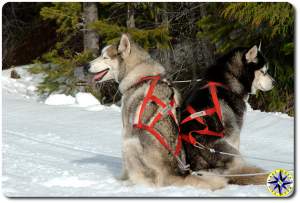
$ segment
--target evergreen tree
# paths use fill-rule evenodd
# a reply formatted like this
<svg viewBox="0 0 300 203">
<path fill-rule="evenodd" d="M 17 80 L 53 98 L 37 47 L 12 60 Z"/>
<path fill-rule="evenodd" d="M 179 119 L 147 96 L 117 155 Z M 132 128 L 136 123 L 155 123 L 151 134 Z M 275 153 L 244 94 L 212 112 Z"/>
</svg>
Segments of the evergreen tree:
<svg viewBox="0 0 300 203">
<path fill-rule="evenodd" d="M 50 51 L 42 55 L 39 59 L 35 61 L 36 65 L 31 70 L 32 73 L 44 73 L 46 76 L 44 80 L 38 87 L 38 91 L 42 94 L 48 95 L 54 92 L 70 94 L 75 94 L 81 88 L 76 85 L 78 81 L 78 77 L 74 75 L 76 67 L 80 66 L 96 57 L 97 47 L 100 43 L 102 47 L 106 44 L 114 43 L 118 40 L 122 33 L 130 33 L 134 40 L 146 49 L 152 49 L 158 47 L 162 48 L 168 46 L 169 42 L 168 30 L 165 26 L 161 25 L 156 26 L 149 29 L 143 28 L 138 28 L 139 24 L 144 24 L 147 20 L 144 15 L 133 15 L 137 12 L 151 12 L 147 3 L 102 3 L 98 4 L 101 11 L 108 11 L 99 13 L 99 21 L 94 16 L 91 20 L 86 13 L 83 5 L 90 6 L 95 10 L 95 3 L 87 5 L 89 3 L 54 3 L 50 6 L 43 7 L 40 12 L 41 16 L 45 20 L 55 21 L 57 25 L 57 31 L 58 40 Z M 113 83 L 109 82 L 96 87 L 90 85 L 85 88 L 91 92 L 101 100 L 105 102 L 112 102 L 116 95 L 110 90 L 116 90 L 117 86 Z M 122 12 L 128 13 L 127 19 L 119 18 L 111 22 L 110 11 L 115 10 Z M 101 37 L 101 42 L 97 42 L 99 36 Z M 96 31 L 99 35 L 95 35 Z M 48 65 L 41 65 L 47 63 Z"/>
<path fill-rule="evenodd" d="M 43 55 L 35 61 L 36 65 L 31 68 L 32 73 L 45 73 L 45 78 L 38 87 L 38 92 L 47 96 L 53 92 L 56 92 L 69 94 L 73 94 L 77 92 L 78 88 L 76 85 L 77 80 L 74 74 L 75 67 L 83 65 L 87 61 L 92 59 L 92 54 L 88 51 L 83 51 L 83 38 L 81 30 L 82 26 L 82 3 L 53 3 L 52 6 L 43 7 L 40 12 L 40 14 L 44 20 L 48 20 L 55 21 L 57 25 L 57 37 L 58 39 L 51 50 Z M 48 65 L 41 65 L 46 63 Z"/>
</svg>

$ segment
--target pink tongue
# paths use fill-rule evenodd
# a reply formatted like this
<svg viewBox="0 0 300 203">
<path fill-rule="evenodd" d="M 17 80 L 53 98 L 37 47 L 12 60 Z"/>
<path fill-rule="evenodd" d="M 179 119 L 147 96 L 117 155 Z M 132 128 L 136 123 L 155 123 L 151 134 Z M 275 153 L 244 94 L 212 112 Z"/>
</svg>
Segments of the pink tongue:
<svg viewBox="0 0 300 203">
<path fill-rule="evenodd" d="M 107 71 L 102 71 L 100 72 L 93 77 L 93 81 L 96 81 L 102 78 Z"/>
</svg>

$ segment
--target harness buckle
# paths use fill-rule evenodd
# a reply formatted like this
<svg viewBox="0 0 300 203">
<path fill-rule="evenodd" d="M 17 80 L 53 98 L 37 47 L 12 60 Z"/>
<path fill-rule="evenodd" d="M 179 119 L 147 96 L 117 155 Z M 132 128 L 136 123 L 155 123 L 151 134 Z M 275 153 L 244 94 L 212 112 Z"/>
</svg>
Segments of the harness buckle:
<svg viewBox="0 0 300 203">
<path fill-rule="evenodd" d="M 176 159 L 178 163 L 179 168 L 184 171 L 189 171 L 190 169 L 190 165 L 188 164 L 183 163 L 181 159 L 178 157 L 176 157 Z"/>
<path fill-rule="evenodd" d="M 191 118 L 193 119 L 197 117 L 201 117 L 207 115 L 206 111 L 198 111 L 200 112 L 196 112 L 190 115 Z"/>
</svg>

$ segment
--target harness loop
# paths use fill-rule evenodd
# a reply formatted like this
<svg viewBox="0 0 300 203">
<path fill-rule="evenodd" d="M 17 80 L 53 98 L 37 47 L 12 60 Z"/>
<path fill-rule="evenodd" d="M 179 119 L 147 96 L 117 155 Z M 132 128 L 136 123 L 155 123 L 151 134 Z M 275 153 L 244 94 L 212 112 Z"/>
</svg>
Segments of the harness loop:
<svg viewBox="0 0 300 203">
<path fill-rule="evenodd" d="M 209 88 L 210 95 L 212 100 L 213 106 L 212 108 L 208 108 L 201 111 L 197 111 L 190 105 L 187 106 L 186 110 L 190 115 L 185 118 L 181 123 L 181 125 L 193 120 L 195 120 L 201 124 L 205 128 L 201 130 L 194 130 L 190 132 L 189 131 L 189 136 L 191 136 L 190 134 L 194 132 L 200 135 L 214 136 L 219 137 L 224 137 L 224 134 L 223 130 L 220 132 L 212 130 L 210 130 L 208 125 L 206 121 L 203 117 L 206 116 L 211 116 L 216 113 L 217 115 L 218 120 L 222 123 L 222 116 L 221 107 L 218 99 L 217 92 L 217 86 L 218 86 L 226 88 L 223 84 L 215 82 L 207 82 L 209 83 L 204 86 L 200 88 L 202 89 Z"/>
<path fill-rule="evenodd" d="M 148 76 L 141 79 L 140 81 L 149 80 L 150 80 L 150 85 L 148 89 L 145 97 L 142 102 L 141 106 L 139 110 L 138 115 L 137 123 L 133 125 L 133 127 L 143 129 L 145 130 L 155 137 L 160 143 L 165 148 L 174 156 L 178 163 L 179 168 L 184 171 L 189 170 L 189 165 L 186 165 L 179 157 L 180 151 L 181 153 L 182 144 L 182 140 L 180 134 L 178 134 L 178 136 L 176 146 L 174 151 L 170 145 L 169 145 L 165 139 L 158 131 L 154 129 L 154 126 L 164 117 L 162 116 L 168 115 L 174 120 L 178 127 L 178 123 L 175 115 L 173 114 L 172 109 L 175 105 L 175 98 L 173 98 L 170 102 L 166 104 L 160 99 L 154 95 L 153 94 L 155 90 L 155 88 L 158 82 L 162 78 L 158 75 L 156 76 Z M 144 112 L 146 107 L 149 102 L 153 102 L 157 104 L 158 106 L 162 108 L 162 110 L 157 113 L 149 125 L 143 123 L 142 120 L 142 116 Z M 178 128 L 178 132 L 180 132 L 179 126 Z"/>
</svg>

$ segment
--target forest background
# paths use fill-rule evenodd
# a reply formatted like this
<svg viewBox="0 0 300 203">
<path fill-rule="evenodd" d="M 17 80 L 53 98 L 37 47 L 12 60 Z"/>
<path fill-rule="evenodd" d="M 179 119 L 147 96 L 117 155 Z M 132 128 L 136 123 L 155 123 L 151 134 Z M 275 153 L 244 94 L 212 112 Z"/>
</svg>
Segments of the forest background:
<svg viewBox="0 0 300 203">
<path fill-rule="evenodd" d="M 113 82 L 108 82 L 98 85 L 89 84 L 83 87 L 79 85 L 78 81 L 84 81 L 89 77 L 83 73 L 82 65 L 98 56 L 102 48 L 107 44 L 116 42 L 123 32 L 129 33 L 136 42 L 148 51 L 156 59 L 166 67 L 169 79 L 173 81 L 179 90 L 183 93 L 193 85 L 197 79 L 201 79 L 204 70 L 214 62 L 216 58 L 236 47 L 244 46 L 249 47 L 262 42 L 262 51 L 269 61 L 270 73 L 275 79 L 277 83 L 274 89 L 265 93 L 260 92 L 250 97 L 249 102 L 254 109 L 287 113 L 294 116 L 294 26 L 295 12 L 293 6 L 288 3 L 254 3 L 178 2 L 174 3 L 162 2 L 118 3 L 93 2 L 73 3 L 38 3 L 10 2 L 3 5 L 2 20 L 2 68 L 5 69 L 24 64 L 35 64 L 29 69 L 33 74 L 42 73 L 46 76 L 37 89 L 41 96 L 47 96 L 52 93 L 62 93 L 74 95 L 77 91 L 87 91 L 92 93 L 104 104 L 118 103 L 120 99 L 120 94 L 117 89 L 117 84 Z"/>
</svg>

